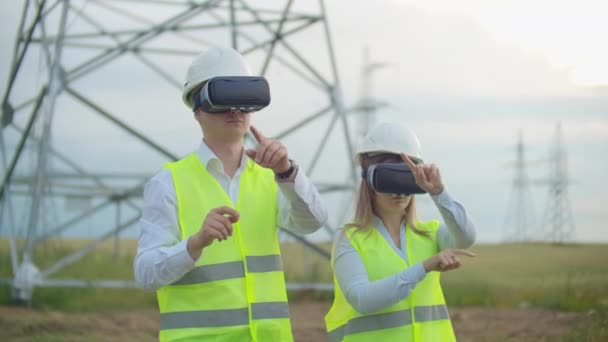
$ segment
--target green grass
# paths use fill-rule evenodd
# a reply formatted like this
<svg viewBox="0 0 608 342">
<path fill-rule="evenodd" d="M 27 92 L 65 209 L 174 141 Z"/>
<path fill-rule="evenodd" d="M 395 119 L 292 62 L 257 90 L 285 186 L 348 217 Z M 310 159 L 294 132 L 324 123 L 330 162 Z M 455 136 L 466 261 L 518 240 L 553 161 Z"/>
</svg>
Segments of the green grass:
<svg viewBox="0 0 608 342">
<path fill-rule="evenodd" d="M 445 296 L 449 306 L 534 307 L 574 311 L 594 310 L 602 314 L 608 310 L 608 252 L 608 245 L 503 244 L 499 245 L 479 245 L 470 249 L 477 254 L 476 258 L 465 260 L 465 265 L 461 269 L 443 274 L 442 281 Z M 74 312 L 89 311 L 152 308 L 156 306 L 155 293 L 138 289 L 62 288 L 36 288 L 34 295 L 34 305 L 41 308 L 50 308 Z M 117 257 L 113 256 L 113 242 L 108 242 L 81 260 L 55 274 L 52 278 L 112 279 L 129 280 L 133 278 L 132 265 L 136 247 L 136 241 L 121 241 L 121 250 Z M 282 248 L 287 280 L 293 282 L 331 282 L 332 277 L 329 262 L 299 244 L 285 244 Z M 49 241 L 39 248 L 34 259 L 39 268 L 43 269 L 62 256 L 87 242 L 77 240 Z M 7 240 L 0 240 L 0 278 L 10 277 L 11 271 Z M 290 293 L 292 299 L 305 298 L 310 299 L 329 300 L 333 294 L 320 292 Z M 10 302 L 10 289 L 6 286 L 0 286 L 0 303 Z M 329 245 L 324 243 L 323 248 L 329 250 Z"/>
<path fill-rule="evenodd" d="M 35 289 L 33 299 L 33 306 L 40 309 L 56 309 L 68 312 L 82 312 L 112 310 L 125 310 L 156 307 L 156 292 L 137 289 L 82 288 L 70 288 L 40 287 Z M 53 279 L 69 278 L 88 279 L 133 280 L 133 260 L 136 248 L 136 241 L 121 241 L 120 251 L 115 258 L 113 251 L 113 242 L 109 241 L 78 261 L 62 269 L 53 275 Z M 42 270 L 51 265 L 60 258 L 67 255 L 72 251 L 84 245 L 89 242 L 78 240 L 57 240 L 48 242 L 36 249 L 34 260 L 38 268 Z M 8 242 L 0 239 L 0 278 L 11 277 L 11 269 L 8 251 Z M 0 286 L 0 304 L 11 303 L 11 295 L 9 286 Z"/>
<path fill-rule="evenodd" d="M 497 307 L 506 307 L 527 306 L 576 311 L 608 309 L 608 264 L 604 262 L 608 257 L 608 249 L 606 245 L 560 245 L 538 244 L 514 244 L 512 245 L 484 245 L 472 247 L 478 257 L 465 260 L 465 264 L 460 270 L 444 274 L 442 280 L 446 300 L 449 304 L 464 306 L 471 305 Z"/>
<path fill-rule="evenodd" d="M 570 334 L 564 339 L 564 342 L 577 342 L 581 341 L 592 342 L 603 342 L 608 341 L 608 312 L 605 311 L 601 312 L 596 312 L 592 310 L 588 314 L 588 319 L 586 320 Z"/>
<path fill-rule="evenodd" d="M 458 270 L 447 272 L 442 275 L 442 283 L 445 296 L 449 305 L 466 306 L 511 307 L 536 307 L 574 311 L 597 310 L 608 310 L 608 263 L 603 261 L 608 259 L 608 244 L 579 244 L 563 245 L 541 244 L 501 244 L 499 245 L 479 245 L 471 248 L 478 256 L 474 258 L 463 257 L 465 264 Z M 331 282 L 331 272 L 328 262 L 307 250 L 304 246 L 298 245 L 283 246 L 287 279 L 291 281 L 310 281 Z M 326 295 L 319 294 L 312 297 L 326 298 Z M 328 250 L 329 246 L 325 243 L 322 247 Z"/>
</svg>

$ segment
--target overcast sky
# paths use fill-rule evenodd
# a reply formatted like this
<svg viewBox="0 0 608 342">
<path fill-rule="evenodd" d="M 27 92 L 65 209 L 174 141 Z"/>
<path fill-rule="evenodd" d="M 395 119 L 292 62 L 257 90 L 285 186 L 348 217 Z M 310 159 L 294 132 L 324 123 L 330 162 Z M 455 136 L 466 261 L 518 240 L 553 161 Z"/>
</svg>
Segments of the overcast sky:
<svg viewBox="0 0 608 342">
<path fill-rule="evenodd" d="M 569 161 L 568 168 L 573 184 L 568 191 L 576 223 L 576 241 L 608 241 L 605 231 L 608 215 L 602 196 L 607 192 L 608 112 L 608 47 L 604 42 L 608 32 L 608 5 L 603 1 L 485 1 L 481 0 L 441 1 L 380 0 L 376 1 L 325 1 L 345 107 L 353 107 L 361 96 L 363 52 L 366 46 L 372 62 L 385 64 L 373 73 L 368 90 L 376 98 L 390 104 L 377 112 L 376 119 L 403 121 L 419 134 L 425 159 L 439 165 L 450 193 L 465 206 L 477 223 L 479 241 L 494 242 L 503 239 L 513 171 L 512 165 L 518 131 L 522 130 L 530 161 L 547 160 L 559 120 Z M 179 90 L 128 54 L 70 84 L 74 88 L 181 157 L 194 149 L 200 141 L 200 132 L 187 108 L 181 104 Z M 166 158 L 152 151 L 69 97 L 62 95 L 55 108 L 53 144 L 93 172 L 124 170 L 151 174 L 161 168 Z M 277 134 L 327 104 L 327 96 L 273 61 L 267 74 L 271 84 L 272 104 L 267 110 L 254 114 L 253 122 L 268 135 Z M 336 125 L 312 177 L 316 181 L 344 181 L 349 174 L 341 126 Z M 322 26 L 318 24 L 293 36 L 290 43 L 328 79 L 333 80 Z M 0 43 L 0 82 L 4 94 L 15 34 L 23 2 L 0 3 Z M 293 157 L 306 167 L 331 119 L 328 115 L 283 140 Z M 40 53 L 29 53 L 10 101 L 14 106 L 31 97 L 46 80 Z M 192 34 L 199 42 L 166 34 L 145 46 L 197 51 L 204 48 L 201 42 L 229 45 L 228 33 L 216 30 Z M 145 26 L 117 16 L 108 6 L 132 6 L 127 2 L 72 1 L 75 8 L 81 9 L 114 30 Z M 541 184 L 550 173 L 549 163 L 538 162 L 531 165 L 527 174 L 540 185 L 530 188 L 530 199 L 537 218 L 530 231 L 539 231 L 549 189 Z M 181 82 L 191 57 L 149 56 Z M 139 16 L 158 20 L 177 12 L 181 8 L 141 5 L 136 10 Z M 67 71 L 91 56 L 91 50 L 65 48 L 63 58 Z M 327 196 L 333 225 L 337 225 L 345 196 Z M 318 13 L 317 2 L 294 1 L 294 11 Z M 92 32 L 82 19 L 69 18 L 69 32 Z M 422 201 L 421 218 L 430 219 L 438 215 L 429 201 Z M 263 56 L 255 53 L 247 56 L 254 69 L 259 71 Z M 276 53 L 294 63 L 284 46 L 277 45 Z M 255 38 L 265 37 L 263 31 L 252 27 L 248 33 Z M 264 8 L 280 8 L 281 1 L 264 1 Z M 15 122 L 24 123 L 28 109 L 18 113 Z M 16 135 L 7 133 L 7 145 L 14 146 Z M 356 117 L 350 117 L 351 128 L 357 128 Z M 49 33 L 57 18 L 49 18 Z M 204 23 L 211 19 L 199 18 L 191 23 Z"/>
</svg>

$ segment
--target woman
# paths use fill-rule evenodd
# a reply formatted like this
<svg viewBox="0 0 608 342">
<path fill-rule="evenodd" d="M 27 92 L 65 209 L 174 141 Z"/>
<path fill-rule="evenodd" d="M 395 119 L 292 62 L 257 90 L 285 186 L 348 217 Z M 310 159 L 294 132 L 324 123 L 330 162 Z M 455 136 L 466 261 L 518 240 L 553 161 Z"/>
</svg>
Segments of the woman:
<svg viewBox="0 0 608 342">
<path fill-rule="evenodd" d="M 333 305 L 325 319 L 330 341 L 451 341 L 455 339 L 439 281 L 439 273 L 461 267 L 460 255 L 475 256 L 470 252 L 462 249 L 472 246 L 475 239 L 475 230 L 462 205 L 452 199 L 444 188 L 439 171 L 436 166 L 423 164 L 420 154 L 420 145 L 416 136 L 412 131 L 394 123 L 381 123 L 369 131 L 358 153 L 363 177 L 361 183 L 354 221 L 338 231 L 333 245 L 332 264 L 334 271 L 335 296 Z M 373 180 L 369 175 L 372 169 L 379 170 L 388 163 L 399 163 L 403 177 L 411 170 L 416 183 L 409 186 L 430 194 L 443 219 L 444 225 L 437 220 L 425 222 L 417 220 L 414 194 L 403 194 L 403 187 L 393 186 L 390 179 Z M 388 175 L 378 172 L 377 178 Z M 382 192 L 373 190 L 382 188 Z"/>
</svg>

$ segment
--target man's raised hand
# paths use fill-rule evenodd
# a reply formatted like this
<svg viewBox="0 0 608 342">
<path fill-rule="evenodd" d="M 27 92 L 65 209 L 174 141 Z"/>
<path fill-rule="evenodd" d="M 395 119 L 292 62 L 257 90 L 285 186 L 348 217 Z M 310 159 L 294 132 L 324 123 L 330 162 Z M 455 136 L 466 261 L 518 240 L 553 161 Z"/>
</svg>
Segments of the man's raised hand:
<svg viewBox="0 0 608 342">
<path fill-rule="evenodd" d="M 291 164 L 289 160 L 287 148 L 277 140 L 264 136 L 259 130 L 253 126 L 250 126 L 250 131 L 258 143 L 257 149 L 250 149 L 246 150 L 247 156 L 263 167 L 272 169 L 276 173 L 282 173 L 290 169 Z"/>
</svg>

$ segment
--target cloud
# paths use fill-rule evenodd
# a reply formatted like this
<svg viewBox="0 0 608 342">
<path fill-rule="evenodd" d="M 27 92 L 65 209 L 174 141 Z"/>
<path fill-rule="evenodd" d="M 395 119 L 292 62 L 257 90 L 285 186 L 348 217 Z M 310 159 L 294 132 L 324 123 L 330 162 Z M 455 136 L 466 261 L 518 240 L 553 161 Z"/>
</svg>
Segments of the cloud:
<svg viewBox="0 0 608 342">
<path fill-rule="evenodd" d="M 604 19 L 608 13 L 608 4 L 602 0 L 563 1 L 547 0 L 526 1 L 522 0 L 498 1 L 466 0 L 455 2 L 447 0 L 416 1 L 412 0 L 393 0 L 394 4 L 405 8 L 414 7 L 439 15 L 450 15 L 463 17 L 476 22 L 496 41 L 542 56 L 554 67 L 567 68 L 569 80 L 580 86 L 608 85 L 608 68 L 604 62 L 608 57 L 608 47 L 601 43 L 608 32 L 608 22 Z"/>
<path fill-rule="evenodd" d="M 597 96 L 579 97 L 589 91 L 577 89 L 570 81 L 568 68 L 553 66 L 546 56 L 496 39 L 483 23 L 457 13 L 445 13 L 385 0 L 374 2 L 327 2 L 329 22 L 347 107 L 355 104 L 361 92 L 361 70 L 363 45 L 369 45 L 371 61 L 391 64 L 374 72 L 371 90 L 377 98 L 390 102 L 392 113 L 378 113 L 379 118 L 389 118 L 411 122 L 419 132 L 425 153 L 440 164 L 456 197 L 464 203 L 476 219 L 483 239 L 498 236 L 512 172 L 503 165 L 514 158 L 514 147 L 517 130 L 523 127 L 526 141 L 531 145 L 535 156 L 543 155 L 550 144 L 556 121 L 561 119 L 567 146 L 571 149 L 572 175 L 580 178 L 591 174 L 597 181 L 596 187 L 604 189 L 607 184 L 600 172 L 606 170 L 606 161 L 598 156 L 605 154 L 607 144 L 606 101 L 601 99 L 602 89 L 595 89 Z M 200 132 L 189 112 L 180 102 L 179 92 L 129 55 L 125 55 L 72 84 L 76 89 L 129 124 L 177 154 L 182 155 L 196 147 L 200 140 Z M 132 171 L 151 172 L 162 166 L 163 158 L 63 94 L 55 120 L 55 146 L 90 169 L 108 171 L 114 166 Z M 274 60 L 268 73 L 273 96 L 271 108 L 255 115 L 254 122 L 269 135 L 276 134 L 328 103 L 328 95 L 295 78 Z M 346 181 L 349 177 L 342 123 L 338 122 L 330 136 L 313 177 L 315 181 Z M 289 150 L 305 171 L 330 121 L 328 115 L 283 140 Z M 296 35 L 293 45 L 302 55 L 315 61 L 321 74 L 331 79 L 322 25 Z M 2 18 L 0 39 L 6 48 L 0 58 L 0 82 L 6 79 L 17 16 L 16 7 L 1 3 Z M 25 81 L 41 80 L 38 56 L 31 54 L 21 85 L 14 95 L 23 99 L 34 87 Z M 191 58 L 154 56 L 154 61 L 167 68 L 180 81 Z M 169 35 L 158 41 L 159 45 L 189 49 L 203 49 L 201 44 L 190 45 Z M 598 228 L 606 219 L 606 215 L 598 215 L 584 237 L 600 236 Z M 216 40 L 228 44 L 226 32 L 211 31 L 205 38 L 215 36 Z M 584 187 L 571 190 L 575 199 L 585 196 Z M 64 56 L 71 67 L 83 55 Z M 337 207 L 345 200 L 334 195 L 332 206 Z M 254 64 L 263 60 L 258 55 L 246 57 Z M 288 57 L 284 48 L 278 45 L 276 53 Z M 357 117 L 349 116 L 352 130 Z M 544 170 L 535 170 L 535 175 L 543 176 Z M 591 192 L 596 197 L 602 192 Z"/>
<path fill-rule="evenodd" d="M 391 67 L 378 70 L 374 75 L 375 93 L 380 95 L 417 94 L 471 96 L 501 96 L 505 97 L 558 95 L 577 94 L 577 89 L 570 83 L 567 69 L 553 67 L 544 56 L 526 51 L 518 47 L 494 40 L 483 26 L 474 20 L 460 15 L 433 12 L 407 5 L 398 5 L 390 1 L 362 3 L 344 8 L 332 8 L 333 19 L 331 23 L 338 48 L 339 64 L 349 93 L 358 93 L 349 83 L 357 84 L 359 80 L 363 45 L 369 45 L 372 61 L 391 63 Z"/>
</svg>

